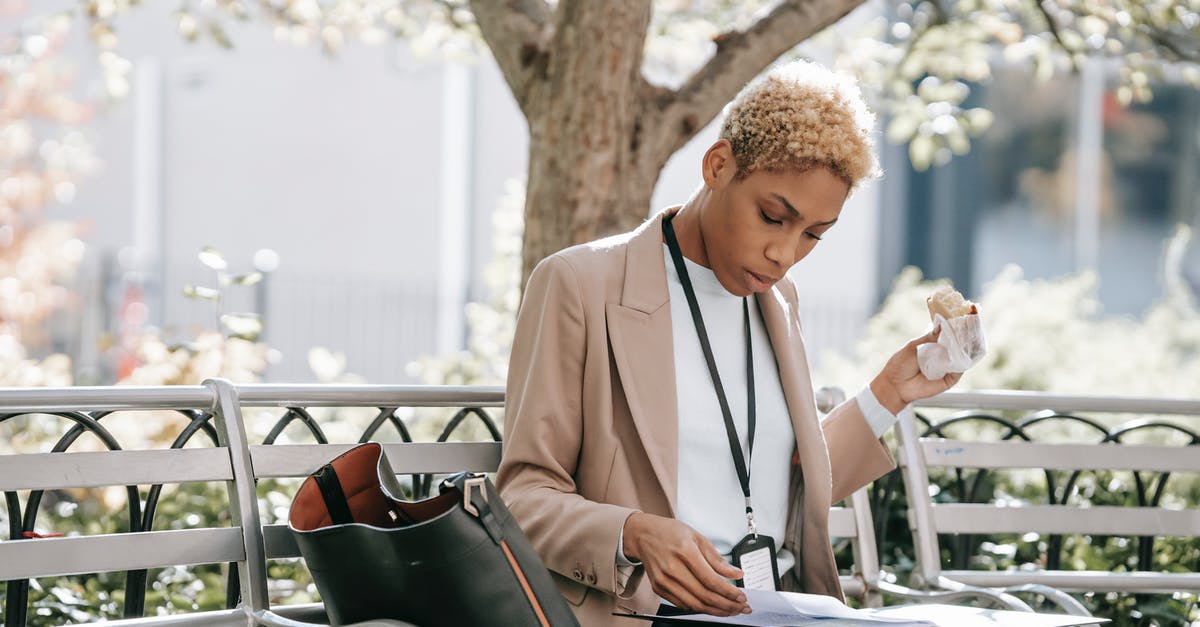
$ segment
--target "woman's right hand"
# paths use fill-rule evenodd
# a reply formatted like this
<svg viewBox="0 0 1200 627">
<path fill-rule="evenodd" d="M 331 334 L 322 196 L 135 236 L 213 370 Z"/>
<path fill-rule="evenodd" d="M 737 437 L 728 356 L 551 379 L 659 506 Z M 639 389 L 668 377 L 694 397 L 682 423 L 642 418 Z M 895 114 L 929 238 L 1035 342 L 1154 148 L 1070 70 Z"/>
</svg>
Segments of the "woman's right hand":
<svg viewBox="0 0 1200 627">
<path fill-rule="evenodd" d="M 742 579 L 742 571 L 728 563 L 718 552 L 709 540 L 684 523 L 674 519 L 638 512 L 626 518 L 623 534 L 623 547 L 627 558 L 642 562 L 654 592 L 667 601 L 683 609 L 719 616 L 730 616 L 751 612 L 744 593 L 726 579 Z"/>
</svg>

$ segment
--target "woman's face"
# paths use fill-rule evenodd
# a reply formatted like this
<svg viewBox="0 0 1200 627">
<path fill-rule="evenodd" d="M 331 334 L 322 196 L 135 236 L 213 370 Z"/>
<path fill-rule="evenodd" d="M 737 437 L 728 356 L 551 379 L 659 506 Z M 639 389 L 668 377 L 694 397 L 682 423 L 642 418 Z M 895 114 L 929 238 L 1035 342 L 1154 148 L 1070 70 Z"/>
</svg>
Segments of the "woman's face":
<svg viewBox="0 0 1200 627">
<path fill-rule="evenodd" d="M 796 263 L 809 254 L 826 231 L 836 223 L 849 192 L 849 186 L 825 167 L 819 167 L 803 172 L 755 172 L 740 180 L 718 175 L 715 186 L 709 185 L 713 196 L 700 218 L 700 227 L 708 264 L 727 291 L 738 296 L 767 291 Z"/>
</svg>

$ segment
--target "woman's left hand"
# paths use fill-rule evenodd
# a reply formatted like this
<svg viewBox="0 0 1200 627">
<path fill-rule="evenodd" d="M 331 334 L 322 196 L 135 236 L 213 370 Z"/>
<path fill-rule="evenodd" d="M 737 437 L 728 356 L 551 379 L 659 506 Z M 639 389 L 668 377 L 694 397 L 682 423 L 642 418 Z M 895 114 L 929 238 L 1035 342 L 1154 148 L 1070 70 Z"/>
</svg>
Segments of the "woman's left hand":
<svg viewBox="0 0 1200 627">
<path fill-rule="evenodd" d="M 910 341 L 890 358 L 881 371 L 870 384 L 870 388 L 882 405 L 894 414 L 898 414 L 905 406 L 914 401 L 940 394 L 954 385 L 961 377 L 961 373 L 950 373 L 940 379 L 930 381 L 920 372 L 917 361 L 917 347 L 922 344 L 936 341 L 940 331 L 940 326 L 929 333 Z"/>
</svg>

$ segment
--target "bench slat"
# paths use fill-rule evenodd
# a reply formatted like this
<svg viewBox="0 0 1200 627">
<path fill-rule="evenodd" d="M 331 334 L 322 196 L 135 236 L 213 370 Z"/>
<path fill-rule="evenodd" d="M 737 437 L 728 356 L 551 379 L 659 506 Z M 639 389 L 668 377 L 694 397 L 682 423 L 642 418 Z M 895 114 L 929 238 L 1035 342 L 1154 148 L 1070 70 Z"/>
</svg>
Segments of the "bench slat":
<svg viewBox="0 0 1200 627">
<path fill-rule="evenodd" d="M 1025 571 L 1021 570 L 993 571 L 952 570 L 941 573 L 946 577 L 965 584 L 987 587 L 1011 586 L 1030 583 L 1046 585 L 1062 590 L 1072 591 L 1119 592 L 1147 592 L 1170 593 L 1181 591 L 1200 591 L 1200 573 L 1159 573 L 1153 572 L 1119 573 L 1104 571 Z"/>
<path fill-rule="evenodd" d="M 1103 506 L 1085 508 L 1047 505 L 1007 507 L 990 504 L 944 504 L 932 506 L 934 525 L 939 533 L 968 533 L 972 534 L 1033 532 L 1059 534 L 1092 534 L 1134 536 L 1164 536 L 1187 537 L 1194 536 L 1200 528 L 1200 510 L 1168 510 L 1163 508 Z"/>
<path fill-rule="evenodd" d="M 854 510 L 843 507 L 835 507 L 830 510 L 829 515 L 829 535 L 834 538 L 852 538 L 857 536 L 857 524 Z"/>
<path fill-rule="evenodd" d="M 462 471 L 494 472 L 500 463 L 501 444 L 494 442 L 450 442 L 446 443 L 389 443 L 383 445 L 389 462 L 397 474 L 426 473 L 450 473 Z M 304 477 L 314 472 L 332 459 L 356 446 L 352 444 L 310 444 L 306 445 L 258 445 L 250 447 L 256 478 Z"/>
<path fill-rule="evenodd" d="M 250 625 L 247 610 L 243 608 L 218 610 L 161 616 L 151 616 L 107 621 L 103 621 L 104 627 L 246 627 Z"/>
<path fill-rule="evenodd" d="M 971 468 L 1040 468 L 1058 470 L 1127 470 L 1200 472 L 1200 447 L 1078 444 L 1044 444 L 1020 442 L 973 442 L 957 440 L 921 439 L 921 446 L 928 466 Z"/>
<path fill-rule="evenodd" d="M 227 448 L 197 448 L 191 449 L 103 451 L 93 452 L 36 453 L 0 456 L 0 491 L 31 490 L 130 485 L 145 485 L 208 481 L 228 481 L 233 479 Z"/>
<path fill-rule="evenodd" d="M 134 570 L 166 566 L 217 563 L 245 560 L 240 527 L 227 527 L 95 535 L 8 541 L 0 542 L 0 580 L 7 580 L 77 574 Z"/>
</svg>

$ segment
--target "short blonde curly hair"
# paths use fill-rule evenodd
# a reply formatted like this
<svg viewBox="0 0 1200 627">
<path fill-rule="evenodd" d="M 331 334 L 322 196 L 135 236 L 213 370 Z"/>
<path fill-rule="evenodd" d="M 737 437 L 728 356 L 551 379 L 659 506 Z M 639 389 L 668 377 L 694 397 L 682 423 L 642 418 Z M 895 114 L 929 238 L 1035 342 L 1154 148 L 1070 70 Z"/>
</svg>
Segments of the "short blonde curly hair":
<svg viewBox="0 0 1200 627">
<path fill-rule="evenodd" d="M 779 66 L 748 84 L 726 108 L 720 138 L 730 141 L 738 169 L 737 178 L 741 179 L 756 171 L 809 170 L 824 166 L 854 189 L 863 180 L 878 177 L 879 170 L 872 139 L 874 116 L 869 110 L 854 79 L 810 62 L 796 61 Z"/>
</svg>

